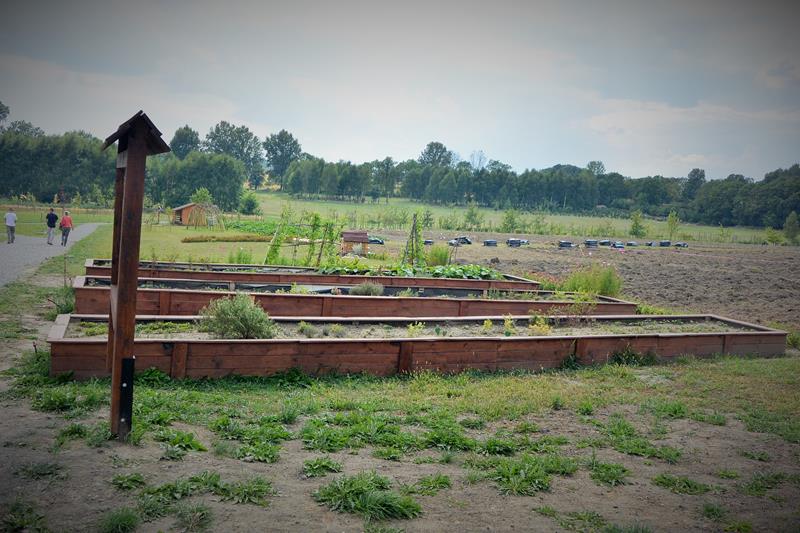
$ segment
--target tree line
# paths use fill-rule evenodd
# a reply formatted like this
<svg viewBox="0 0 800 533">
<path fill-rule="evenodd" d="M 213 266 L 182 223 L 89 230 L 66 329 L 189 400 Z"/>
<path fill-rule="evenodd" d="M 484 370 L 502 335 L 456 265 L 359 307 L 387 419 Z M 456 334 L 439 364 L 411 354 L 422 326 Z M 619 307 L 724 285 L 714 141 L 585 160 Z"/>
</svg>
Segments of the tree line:
<svg viewBox="0 0 800 533">
<path fill-rule="evenodd" d="M 285 129 L 262 140 L 247 128 L 222 121 L 211 128 L 204 138 L 188 125 L 177 130 L 170 143 L 173 152 L 148 159 L 146 192 L 149 202 L 173 207 L 187 202 L 194 191 L 205 186 L 223 210 L 257 209 L 257 202 L 243 187 L 259 188 L 266 179 L 292 196 L 365 202 L 401 197 L 439 205 L 472 205 L 508 210 L 604 214 L 626 216 L 637 211 L 652 216 L 665 217 L 673 211 L 685 221 L 724 226 L 741 225 L 782 228 L 789 213 L 800 211 L 800 164 L 770 172 L 758 181 L 735 173 L 723 179 L 707 179 L 703 169 L 694 168 L 684 177 L 652 176 L 633 178 L 607 171 L 601 161 L 591 161 L 584 167 L 563 165 L 517 172 L 503 162 L 487 159 L 482 152 L 474 152 L 466 162 L 440 142 L 429 142 L 417 158 L 399 162 L 390 157 L 360 164 L 342 160 L 331 162 L 302 151 L 301 143 Z M 25 121 L 14 121 L 5 126 L 10 110 L 0 103 L 0 196 L 31 194 L 40 201 L 81 199 L 99 205 L 110 202 L 113 191 L 113 152 L 100 152 L 101 140 L 85 132 L 70 132 L 60 135 L 47 135 L 39 128 Z"/>
</svg>

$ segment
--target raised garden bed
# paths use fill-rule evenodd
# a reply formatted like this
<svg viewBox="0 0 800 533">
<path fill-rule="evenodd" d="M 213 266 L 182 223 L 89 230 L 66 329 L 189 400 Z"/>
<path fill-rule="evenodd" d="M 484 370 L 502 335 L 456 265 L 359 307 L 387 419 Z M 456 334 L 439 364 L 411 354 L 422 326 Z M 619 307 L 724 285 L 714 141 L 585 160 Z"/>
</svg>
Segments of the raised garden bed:
<svg viewBox="0 0 800 533">
<path fill-rule="evenodd" d="M 252 283 L 228 281 L 210 283 L 206 281 L 157 278 L 142 278 L 137 295 L 137 314 L 152 315 L 195 315 L 212 300 L 233 294 L 237 290 L 251 293 L 259 304 L 271 315 L 280 316 L 352 317 L 357 316 L 431 317 L 454 316 L 487 316 L 491 315 L 540 313 L 585 314 L 634 314 L 637 306 L 633 303 L 606 297 L 597 297 L 593 302 L 576 302 L 574 295 L 538 291 L 534 299 L 526 299 L 529 294 L 509 293 L 515 299 L 503 299 L 479 289 L 467 297 L 417 296 L 361 296 L 264 292 L 263 288 L 280 287 L 291 292 L 292 285 L 263 284 L 255 291 Z M 108 312 L 109 300 L 108 278 L 99 276 L 78 276 L 73 283 L 76 301 L 75 311 L 82 314 L 99 314 Z M 200 288 L 189 288 L 198 282 L 212 287 Z M 432 290 L 447 291 L 443 288 L 425 287 L 425 292 Z"/>
<path fill-rule="evenodd" d="M 171 278 L 285 284 L 340 285 L 355 285 L 370 281 L 386 286 L 457 288 L 467 288 L 481 290 L 530 290 L 538 288 L 539 282 L 516 276 L 504 275 L 502 280 L 445 278 L 441 277 L 417 277 L 358 275 L 320 274 L 313 268 L 260 265 L 240 265 L 228 264 L 149 262 L 141 261 L 139 269 L 139 278 Z M 85 266 L 86 275 L 97 276 L 110 276 L 110 259 L 87 259 Z"/>
<path fill-rule="evenodd" d="M 508 335 L 508 325 L 502 317 L 453 318 L 425 321 L 421 328 L 415 320 L 390 318 L 360 318 L 347 321 L 302 317 L 306 325 L 301 327 L 299 319 L 276 319 L 280 332 L 278 338 L 246 340 L 212 339 L 193 330 L 197 317 L 139 317 L 140 332 L 134 343 L 138 370 L 155 367 L 177 378 L 221 377 L 229 374 L 252 375 L 269 375 L 296 368 L 312 374 L 365 372 L 382 376 L 424 370 L 455 372 L 470 369 L 489 371 L 505 369 L 537 370 L 558 367 L 570 360 L 584 365 L 606 363 L 616 357 L 642 353 L 665 361 L 681 355 L 707 356 L 722 354 L 773 356 L 785 353 L 786 332 L 711 315 L 660 316 L 549 317 L 547 335 L 531 335 L 527 316 L 508 319 L 517 331 Z M 51 375 L 72 372 L 77 379 L 106 376 L 106 338 L 101 328 L 80 323 L 105 323 L 106 317 L 95 315 L 59 315 L 47 341 L 51 344 Z M 309 326 L 315 328 L 321 337 L 307 338 L 300 330 L 307 330 Z M 342 337 L 323 336 L 336 324 Z M 491 330 L 485 326 L 485 320 L 492 321 Z"/>
</svg>

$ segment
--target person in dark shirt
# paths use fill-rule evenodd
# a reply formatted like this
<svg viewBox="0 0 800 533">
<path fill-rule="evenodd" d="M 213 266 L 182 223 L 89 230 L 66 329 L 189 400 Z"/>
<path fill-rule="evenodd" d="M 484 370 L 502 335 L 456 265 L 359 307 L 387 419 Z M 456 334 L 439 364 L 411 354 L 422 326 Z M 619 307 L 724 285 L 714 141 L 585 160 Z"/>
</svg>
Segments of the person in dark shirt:
<svg viewBox="0 0 800 533">
<path fill-rule="evenodd" d="M 50 208 L 49 212 L 46 216 L 47 232 L 47 245 L 53 245 L 53 241 L 55 233 L 56 223 L 59 217 L 54 213 L 54 209 Z"/>
</svg>

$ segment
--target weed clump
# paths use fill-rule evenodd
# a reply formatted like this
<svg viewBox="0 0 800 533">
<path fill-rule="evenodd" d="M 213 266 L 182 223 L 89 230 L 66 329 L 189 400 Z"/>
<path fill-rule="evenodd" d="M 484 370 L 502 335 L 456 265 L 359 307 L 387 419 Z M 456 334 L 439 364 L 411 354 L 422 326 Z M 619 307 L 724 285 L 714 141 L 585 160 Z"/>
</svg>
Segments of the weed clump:
<svg viewBox="0 0 800 533">
<path fill-rule="evenodd" d="M 313 495 L 314 499 L 320 503 L 327 505 L 331 510 L 348 513 L 358 514 L 369 520 L 402 519 L 415 518 L 421 514 L 421 507 L 411 496 L 404 496 L 389 490 L 390 482 L 388 478 L 379 475 L 373 471 L 366 471 L 353 476 L 343 476 L 321 487 Z"/>
<path fill-rule="evenodd" d="M 126 508 L 120 508 L 105 515 L 98 526 L 101 533 L 126 533 L 134 531 L 138 527 L 140 520 L 138 513 L 134 509 Z"/>
<path fill-rule="evenodd" d="M 308 338 L 313 338 L 319 336 L 319 330 L 314 326 L 302 320 L 298 325 L 298 329 L 297 330 L 299 334 L 303 335 Z"/>
<path fill-rule="evenodd" d="M 202 317 L 199 323 L 200 330 L 208 332 L 220 338 L 247 339 L 263 338 L 268 339 L 276 336 L 278 328 L 268 315 L 254 300 L 250 295 L 239 293 L 234 296 L 214 300 L 207 306 L 200 311 Z"/>
<path fill-rule="evenodd" d="M 613 297 L 620 295 L 622 287 L 622 279 L 613 266 L 603 266 L 596 263 L 588 267 L 573 271 L 561 285 L 559 288 L 565 291 L 576 292 Z"/>
<path fill-rule="evenodd" d="M 642 354 L 633 350 L 630 346 L 626 346 L 623 350 L 615 352 L 609 357 L 609 363 L 620 365 L 633 366 L 647 366 L 655 364 L 656 360 L 655 356 L 651 353 Z"/>
<path fill-rule="evenodd" d="M 349 294 L 356 296 L 381 296 L 384 292 L 384 288 L 382 284 L 373 282 L 365 282 L 354 286 L 349 289 Z"/>
<path fill-rule="evenodd" d="M 408 324 L 407 329 L 407 335 L 410 337 L 417 337 L 421 336 L 425 328 L 425 324 L 421 322 L 417 322 Z"/>
<path fill-rule="evenodd" d="M 339 463 L 327 457 L 322 457 L 305 461 L 303 465 L 303 475 L 308 478 L 325 476 L 329 473 L 337 473 L 342 471 L 342 465 Z"/>
<path fill-rule="evenodd" d="M 675 476 L 668 474 L 661 474 L 653 478 L 653 483 L 658 486 L 665 488 L 677 494 L 697 495 L 709 492 L 712 488 L 708 485 L 694 481 L 686 477 L 680 476 Z"/>
</svg>

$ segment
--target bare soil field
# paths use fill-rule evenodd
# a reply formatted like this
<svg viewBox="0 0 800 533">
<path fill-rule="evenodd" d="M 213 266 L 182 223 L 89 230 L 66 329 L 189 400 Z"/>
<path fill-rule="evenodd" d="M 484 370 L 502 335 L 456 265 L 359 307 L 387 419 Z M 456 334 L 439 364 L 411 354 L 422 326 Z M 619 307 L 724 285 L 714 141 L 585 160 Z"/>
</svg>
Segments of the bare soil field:
<svg viewBox="0 0 800 533">
<path fill-rule="evenodd" d="M 500 261 L 492 265 L 506 273 L 535 276 L 539 273 L 559 275 L 594 262 L 614 265 L 624 279 L 623 297 L 680 312 L 712 313 L 760 324 L 780 323 L 796 329 L 800 328 L 800 247 L 778 246 L 691 244 L 689 248 L 630 247 L 622 251 L 602 247 L 590 251 L 582 247 L 575 249 L 558 249 L 558 238 L 533 237 L 529 246 L 509 248 L 504 243 L 509 234 L 475 234 L 474 244 L 460 247 L 456 256 L 459 260 L 488 264 L 495 258 Z M 403 234 L 392 235 L 397 242 L 386 243 L 401 248 L 405 238 Z M 482 239 L 497 239 L 499 247 L 483 247 Z M 439 232 L 425 236 L 441 243 Z"/>
</svg>

